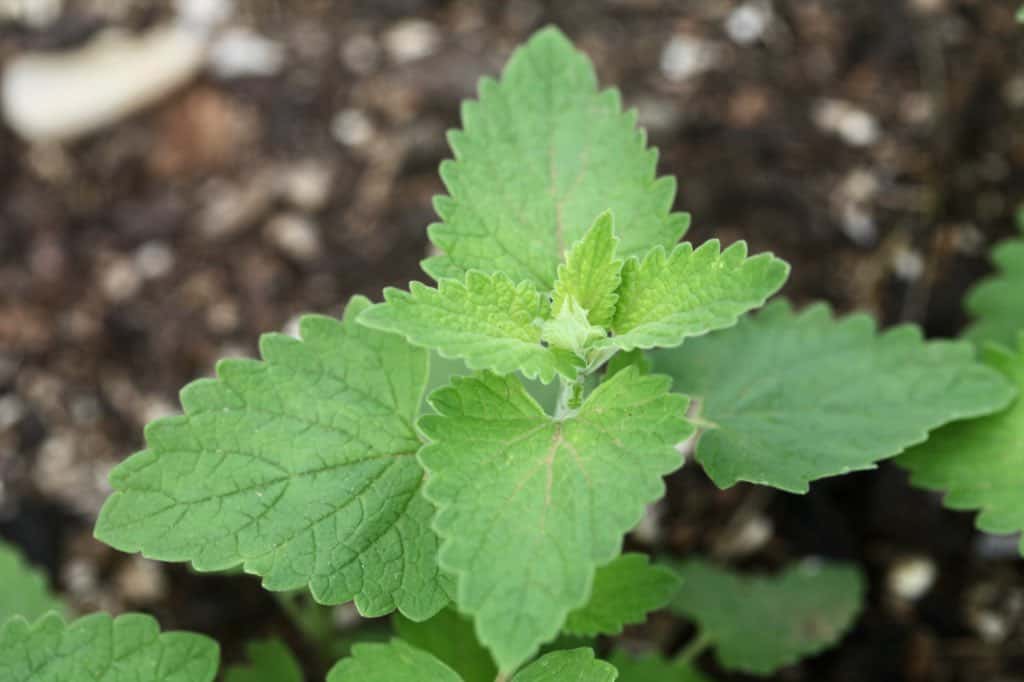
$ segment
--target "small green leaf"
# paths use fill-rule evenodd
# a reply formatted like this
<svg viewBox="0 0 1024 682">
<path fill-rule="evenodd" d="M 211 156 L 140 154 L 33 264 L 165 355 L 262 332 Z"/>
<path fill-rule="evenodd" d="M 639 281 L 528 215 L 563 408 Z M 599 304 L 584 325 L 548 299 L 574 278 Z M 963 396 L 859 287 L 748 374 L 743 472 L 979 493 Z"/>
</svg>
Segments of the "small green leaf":
<svg viewBox="0 0 1024 682">
<path fill-rule="evenodd" d="M 82 680 L 97 682 L 212 682 L 218 670 L 219 648 L 216 642 L 202 635 L 184 632 L 161 633 L 155 620 L 148 615 L 126 614 L 113 619 L 109 614 L 99 613 L 80 618 L 67 626 L 59 615 L 51 613 L 31 623 L 17 616 L 0 627 L 0 680 L 7 682 L 69 682 Z"/>
<path fill-rule="evenodd" d="M 856 314 L 836 321 L 825 305 L 815 305 L 796 315 L 786 302 L 777 302 L 728 330 L 689 342 L 680 348 L 652 354 L 655 369 L 674 376 L 676 389 L 701 401 L 700 419 L 706 426 L 698 441 L 696 455 L 710 477 L 722 488 L 743 480 L 794 492 L 806 492 L 811 480 L 875 467 L 875 462 L 897 455 L 909 446 L 924 441 L 929 431 L 951 421 L 987 414 L 1007 406 L 1015 392 L 999 374 L 975 361 L 973 348 L 965 342 L 924 341 L 917 327 L 901 326 L 879 334 L 871 317 Z"/>
<path fill-rule="evenodd" d="M 570 297 L 563 300 L 557 314 L 542 325 L 542 339 L 554 347 L 569 351 L 578 356 L 582 356 L 593 341 L 606 337 L 606 333 L 603 328 L 592 325 L 588 319 L 586 310 L 576 302 L 574 298 Z"/>
<path fill-rule="evenodd" d="M 967 330 L 965 336 L 976 343 L 998 342 L 1011 349 L 1016 342 L 1018 332 L 1024 331 L 1024 236 L 1004 241 L 993 249 L 992 258 L 999 272 L 983 280 L 970 291 L 965 300 L 965 306 L 975 321 Z M 1018 226 L 1024 234 L 1024 221 L 1018 220 Z"/>
<path fill-rule="evenodd" d="M 446 608 L 427 621 L 416 623 L 398 614 L 394 619 L 395 632 L 402 640 L 415 647 L 433 655 L 456 671 L 465 682 L 493 682 L 498 672 L 496 666 L 487 650 L 476 641 L 472 621 L 457 612 L 452 608 Z"/>
<path fill-rule="evenodd" d="M 32 621 L 50 611 L 64 612 L 64 605 L 50 593 L 45 576 L 38 570 L 28 564 L 14 546 L 0 541 L 0 625 L 13 616 L 18 615 Z"/>
<path fill-rule="evenodd" d="M 686 398 L 668 393 L 668 379 L 660 376 L 640 376 L 635 369 L 625 369 L 593 391 L 576 415 L 557 421 L 545 414 L 514 377 L 501 377 L 488 373 L 453 380 L 452 386 L 435 391 L 430 400 L 437 414 L 422 417 L 419 428 L 433 441 L 420 452 L 420 460 L 429 473 L 425 494 L 439 507 L 434 526 L 444 540 L 439 556 L 442 567 L 457 576 L 457 601 L 461 610 L 473 614 L 480 641 L 493 652 L 501 670 L 510 671 L 534 654 L 540 644 L 555 637 L 569 612 L 588 600 L 595 568 L 612 560 L 620 551 L 622 535 L 639 521 L 646 505 L 665 493 L 661 478 L 682 464 L 674 446 L 693 431 L 684 418 Z"/>
<path fill-rule="evenodd" d="M 570 650 L 556 651 L 546 654 L 526 667 L 512 678 L 512 682 L 614 682 L 617 678 L 617 671 L 610 663 L 596 659 L 592 650 L 587 647 Z"/>
<path fill-rule="evenodd" d="M 575 376 L 575 369 L 555 353 L 541 345 L 541 329 L 548 312 L 548 302 L 529 282 L 515 283 L 504 274 L 487 275 L 475 271 L 467 273 L 465 282 L 443 279 L 436 290 L 414 281 L 407 292 L 388 287 L 384 293 L 386 302 L 371 307 L 359 316 L 360 323 L 379 330 L 400 333 L 415 345 L 435 349 L 443 356 L 462 358 L 471 369 L 488 369 L 505 375 L 520 369 L 529 378 L 538 377 L 547 384 L 559 370 L 570 378 Z"/>
<path fill-rule="evenodd" d="M 563 630 L 568 633 L 582 636 L 613 635 L 620 633 L 624 625 L 643 622 L 649 612 L 662 608 L 667 605 L 679 586 L 679 578 L 674 572 L 664 567 L 650 564 L 648 556 L 642 554 L 630 553 L 621 556 L 597 570 L 589 602 L 585 606 L 570 613 Z"/>
<path fill-rule="evenodd" d="M 558 266 L 558 274 L 553 293 L 552 311 L 559 311 L 567 300 L 574 300 L 586 311 L 589 322 L 597 327 L 608 327 L 613 319 L 618 298 L 617 290 L 621 281 L 622 260 L 615 257 L 618 241 L 614 233 L 612 213 L 606 212 L 601 214 L 582 239 L 573 246 L 567 254 L 565 263 Z"/>
<path fill-rule="evenodd" d="M 166 561 L 191 561 L 197 570 L 217 571 L 243 563 L 247 572 L 261 575 L 266 589 L 287 590 L 308 586 L 317 602 L 334 604 L 353 599 L 363 615 L 380 616 L 397 608 L 413 619 L 426 619 L 447 603 L 449 582 L 436 565 L 437 538 L 429 529 L 434 510 L 422 495 L 423 472 L 414 457 L 421 443 L 413 424 L 427 376 L 427 352 L 409 346 L 398 336 L 372 331 L 354 322 L 369 302 L 357 297 L 348 305 L 343 322 L 320 316 L 306 316 L 300 323 L 302 341 L 276 333 L 261 338 L 263 360 L 224 360 L 217 365 L 218 378 L 196 381 L 181 392 L 185 415 L 158 420 L 146 428 L 147 449 L 122 462 L 110 476 L 115 491 L 102 508 L 95 531 L 98 538 L 120 550 Z"/>
<path fill-rule="evenodd" d="M 669 255 L 660 247 L 652 250 L 643 260 L 629 259 L 623 268 L 619 299 L 612 329 L 615 335 L 606 340 L 604 344 L 625 350 L 678 346 L 687 338 L 734 325 L 741 314 L 761 305 L 782 286 L 788 276 L 789 265 L 767 253 L 748 258 L 746 243 L 739 242 L 720 252 L 719 242 L 713 239 L 695 250 L 690 243 L 679 244 Z"/>
<path fill-rule="evenodd" d="M 230 667 L 225 674 L 224 682 L 304 682 L 304 676 L 301 667 L 287 646 L 277 640 L 270 640 L 250 642 L 247 646 L 248 657 L 251 663 L 245 666 L 238 665 Z"/>
<path fill-rule="evenodd" d="M 647 148 L 644 133 L 636 129 L 636 112 L 622 113 L 618 91 L 599 92 L 592 64 L 556 28 L 540 31 L 512 55 L 499 83 L 486 77 L 479 85 L 480 100 L 462 104 L 462 129 L 448 135 L 456 160 L 443 162 L 440 172 L 450 196 L 436 198 L 435 207 L 443 222 L 429 227 L 429 238 L 444 254 L 427 259 L 422 266 L 435 279 L 463 277 L 470 270 L 507 273 L 514 282 L 530 281 L 543 291 L 551 291 L 565 250 L 580 239 L 600 212 L 610 209 L 615 213 L 620 253 L 627 257 L 645 252 L 654 244 L 669 247 L 679 239 L 688 225 L 687 215 L 670 213 L 676 189 L 673 178 L 655 179 L 657 152 Z"/>
<path fill-rule="evenodd" d="M 606 368 L 606 379 L 610 378 L 620 371 L 628 367 L 636 367 L 637 371 L 642 374 L 650 373 L 651 365 L 649 359 L 643 350 L 635 349 L 633 351 L 619 352 L 614 355 L 609 361 Z"/>
<path fill-rule="evenodd" d="M 978 419 L 953 423 L 934 432 L 927 441 L 897 458 L 896 463 L 911 470 L 913 484 L 929 489 L 945 491 L 944 504 L 953 510 L 980 510 L 977 521 L 978 529 L 993 533 L 1012 533 L 1024 530 L 1024 397 L 1024 344 L 1024 335 L 1021 335 L 1019 353 L 1011 353 L 1000 347 L 990 346 L 983 351 L 983 357 L 989 365 L 1007 377 L 1018 390 L 1018 398 L 1004 411 Z M 1024 555 L 1024 540 L 1020 549 Z"/>
<path fill-rule="evenodd" d="M 683 562 L 678 569 L 684 583 L 672 605 L 674 611 L 697 622 L 702 636 L 713 643 L 719 663 L 726 669 L 761 675 L 767 675 L 802 658 L 822 651 L 837 642 L 853 623 L 861 609 L 865 588 L 864 577 L 854 565 L 805 560 L 774 576 L 740 576 L 697 559 Z"/>
<path fill-rule="evenodd" d="M 698 670 L 687 664 L 668 660 L 657 654 L 648 654 L 637 657 L 632 656 L 618 649 L 612 655 L 609 660 L 619 672 L 618 682 L 710 682 L 710 679 Z"/>
<path fill-rule="evenodd" d="M 399 639 L 392 639 L 390 643 L 370 643 L 358 644 L 353 647 L 352 656 L 337 663 L 328 674 L 326 682 L 463 682 L 458 674 L 442 662 L 430 654 L 411 646 Z"/>
</svg>

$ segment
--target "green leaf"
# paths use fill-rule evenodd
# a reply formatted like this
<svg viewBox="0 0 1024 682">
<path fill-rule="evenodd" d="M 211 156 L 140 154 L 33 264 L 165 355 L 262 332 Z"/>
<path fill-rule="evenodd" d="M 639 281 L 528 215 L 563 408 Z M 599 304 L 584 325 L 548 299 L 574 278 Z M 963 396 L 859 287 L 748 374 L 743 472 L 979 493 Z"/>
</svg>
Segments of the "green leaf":
<svg viewBox="0 0 1024 682">
<path fill-rule="evenodd" d="M 304 682 L 304 676 L 301 667 L 287 646 L 278 640 L 268 639 L 269 640 L 250 642 L 247 646 L 247 651 L 251 664 L 247 666 L 233 666 L 226 671 L 225 682 Z"/>
<path fill-rule="evenodd" d="M 601 214 L 582 239 L 573 246 L 567 254 L 565 263 L 558 266 L 558 273 L 553 292 L 552 311 L 560 311 L 567 300 L 575 300 L 587 313 L 587 318 L 592 325 L 606 327 L 610 326 L 615 313 L 623 261 L 615 257 L 618 241 L 614 233 L 613 220 L 610 211 Z"/>
<path fill-rule="evenodd" d="M 551 319 L 545 322 L 542 327 L 542 337 L 550 346 L 569 351 L 578 356 L 583 356 L 588 348 L 594 341 L 605 337 L 606 333 L 603 328 L 592 325 L 588 319 L 586 311 L 574 298 L 570 297 L 562 301 L 558 313 Z"/>
<path fill-rule="evenodd" d="M 403 334 L 412 344 L 437 350 L 445 358 L 462 358 L 471 369 L 488 369 L 504 375 L 520 369 L 528 377 L 539 377 L 547 384 L 558 370 L 570 378 L 575 376 L 575 368 L 561 360 L 561 356 L 541 345 L 541 329 L 548 312 L 548 302 L 529 282 L 515 283 L 504 274 L 487 275 L 474 271 L 466 275 L 465 282 L 443 279 L 436 290 L 417 282 L 411 283 L 409 293 L 389 287 L 384 293 L 386 302 L 371 307 L 359 316 L 360 323 L 376 329 Z"/>
<path fill-rule="evenodd" d="M 682 463 L 674 446 L 693 431 L 684 418 L 687 399 L 668 393 L 667 377 L 641 376 L 632 368 L 622 371 L 594 390 L 576 414 L 559 421 L 546 415 L 515 378 L 486 374 L 454 379 L 451 386 L 437 391 L 429 398 L 437 414 L 422 417 L 419 428 L 433 441 L 420 451 L 420 460 L 429 473 L 425 494 L 439 509 L 433 525 L 444 541 L 438 557 L 444 569 L 457 575 L 457 602 L 461 610 L 473 615 L 480 641 L 493 652 L 501 670 L 511 670 L 535 653 L 539 644 L 555 637 L 569 612 L 587 602 L 595 569 L 619 554 L 622 535 L 640 520 L 646 504 L 664 495 L 663 477 Z"/>
<path fill-rule="evenodd" d="M 667 568 L 651 564 L 645 554 L 624 554 L 597 570 L 589 602 L 585 606 L 570 613 L 563 630 L 569 633 L 582 636 L 611 635 L 620 634 L 624 625 L 644 622 L 648 612 L 662 608 L 667 605 L 679 586 L 679 577 Z"/>
<path fill-rule="evenodd" d="M 64 607 L 60 601 L 50 593 L 45 576 L 38 570 L 28 564 L 14 546 L 0 541 L 0 625 L 16 614 L 33 621 L 49 611 L 64 612 Z"/>
<path fill-rule="evenodd" d="M 775 576 L 743 576 L 718 568 L 703 560 L 697 559 L 681 563 L 679 570 L 684 584 L 672 604 L 673 611 L 697 621 L 703 636 L 714 645 L 719 663 L 728 670 L 767 675 L 802 658 L 822 651 L 837 642 L 854 622 L 861 609 L 865 588 L 864 578 L 857 567 L 848 564 L 805 561 L 790 567 Z"/>
<path fill-rule="evenodd" d="M 595 659 L 592 649 L 586 648 L 578 648 L 571 650 L 556 651 L 546 654 L 526 667 L 512 678 L 512 682 L 614 682 L 617 678 L 617 670 L 607 662 Z"/>
<path fill-rule="evenodd" d="M 441 175 L 450 196 L 436 198 L 435 208 L 443 222 L 429 227 L 429 238 L 444 254 L 427 259 L 422 266 L 435 279 L 463 277 L 470 270 L 507 273 L 514 282 L 530 281 L 543 291 L 551 291 L 565 250 L 580 239 L 599 213 L 611 208 L 616 218 L 620 255 L 629 256 L 644 253 L 653 245 L 672 246 L 688 227 L 688 215 L 670 213 L 676 189 L 673 178 L 655 179 L 656 150 L 646 148 L 645 134 L 635 128 L 636 112 L 622 113 L 618 91 L 599 92 L 591 63 L 554 27 L 539 32 L 514 53 L 498 83 L 487 77 L 480 82 L 479 100 L 462 104 L 462 129 L 448 135 L 456 159 L 441 164 Z"/>
<path fill-rule="evenodd" d="M 155 620 L 147 615 L 129 614 L 113 619 L 109 614 L 99 613 L 80 618 L 67 626 L 59 615 L 51 613 L 31 623 L 17 616 L 0 627 L 0 678 L 5 682 L 68 682 L 82 680 L 99 682 L 211 682 L 218 671 L 219 648 L 216 642 L 202 635 L 184 632 L 161 633 Z"/>
<path fill-rule="evenodd" d="M 458 674 L 446 665 L 430 654 L 409 645 L 399 639 L 392 639 L 389 644 L 369 643 L 354 645 L 351 657 L 341 660 L 328 673 L 327 682 L 463 682 Z"/>
<path fill-rule="evenodd" d="M 718 240 L 711 240 L 695 250 L 690 243 L 679 244 L 669 255 L 660 247 L 652 250 L 643 260 L 631 259 L 623 266 L 618 305 L 612 327 L 615 336 L 605 340 L 605 345 L 626 349 L 679 346 L 685 339 L 734 325 L 741 314 L 761 305 L 782 286 L 788 276 L 789 265 L 767 253 L 747 258 L 746 242 L 738 242 L 721 252 Z"/>
<path fill-rule="evenodd" d="M 446 608 L 427 621 L 416 623 L 399 615 L 394 618 L 394 628 L 397 635 L 404 641 L 415 647 L 433 655 L 456 671 L 465 682 L 493 682 L 498 672 L 496 666 L 487 650 L 476 641 L 472 621 L 457 612 L 452 608 Z"/>
<path fill-rule="evenodd" d="M 96 526 L 96 537 L 118 549 L 166 561 L 191 561 L 197 570 L 217 571 L 243 563 L 247 572 L 260 575 L 267 590 L 288 590 L 307 586 L 320 603 L 338 603 L 353 599 L 362 614 L 377 617 L 397 608 L 412 619 L 426 619 L 448 602 L 447 581 L 436 564 L 437 537 L 429 530 L 433 509 L 420 492 L 424 475 L 414 456 L 421 443 L 413 425 L 427 373 L 427 352 L 408 346 L 400 337 L 372 331 L 356 324 L 355 318 L 369 303 L 357 297 L 348 305 L 343 322 L 320 316 L 306 316 L 300 323 L 302 341 L 276 333 L 261 338 L 262 361 L 228 359 L 217 364 L 218 379 L 199 380 L 181 392 L 185 415 L 158 420 L 146 428 L 147 449 L 122 462 L 110 475 L 114 493 L 105 503 Z"/>
<path fill-rule="evenodd" d="M 899 454 L 907 447 L 925 440 L 929 431 L 950 421 L 987 414 L 1006 406 L 1015 392 L 999 374 L 975 361 L 973 348 L 965 342 L 924 341 L 917 327 L 901 326 L 879 334 L 870 316 L 854 315 L 836 320 L 825 305 L 815 305 L 796 315 L 787 303 L 778 301 L 729 330 L 689 342 L 680 348 L 653 354 L 654 369 L 673 375 L 676 389 L 701 401 L 700 419 L 705 426 L 697 445 L 697 457 L 718 487 L 728 487 L 741 480 L 768 485 L 792 492 L 806 492 L 810 480 L 875 467 L 875 462 Z"/>
<path fill-rule="evenodd" d="M 997 274 L 984 279 L 969 292 L 965 300 L 966 309 L 975 320 L 965 333 L 966 337 L 978 344 L 991 341 L 1000 343 L 1011 349 L 1016 342 L 1018 332 L 1024 331 L 1024 236 L 1007 240 L 995 247 L 991 256 L 998 270 Z M 1018 226 L 1024 234 L 1024 220 L 1018 220 Z"/>
<path fill-rule="evenodd" d="M 943 503 L 953 510 L 980 510 L 977 522 L 979 529 L 993 533 L 1011 533 L 1024 530 L 1024 399 L 1018 397 L 1006 410 L 983 418 L 953 423 L 934 432 L 927 441 L 899 457 L 895 462 L 911 471 L 913 484 L 929 489 L 946 491 Z M 1019 353 L 1011 353 L 1000 347 L 990 346 L 983 351 L 983 357 L 989 365 L 1007 377 L 1018 390 L 1018 396 L 1024 395 L 1024 335 L 1021 335 Z M 1024 540 L 1020 549 L 1024 555 Z"/>
<path fill-rule="evenodd" d="M 618 649 L 612 655 L 609 660 L 619 672 L 618 682 L 710 682 L 710 679 L 698 670 L 687 664 L 667 660 L 656 654 L 648 654 L 637 657 L 632 656 Z"/>
</svg>

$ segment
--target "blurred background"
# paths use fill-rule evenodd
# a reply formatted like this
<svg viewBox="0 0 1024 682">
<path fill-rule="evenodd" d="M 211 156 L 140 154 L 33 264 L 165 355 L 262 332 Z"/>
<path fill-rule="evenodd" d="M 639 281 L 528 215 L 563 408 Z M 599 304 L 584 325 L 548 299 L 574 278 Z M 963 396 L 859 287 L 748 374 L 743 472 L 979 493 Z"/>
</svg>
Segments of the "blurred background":
<svg viewBox="0 0 1024 682">
<path fill-rule="evenodd" d="M 458 125 L 458 108 L 482 74 L 496 74 L 514 46 L 543 24 L 556 23 L 595 61 L 602 84 L 617 84 L 661 153 L 659 172 L 679 177 L 677 208 L 693 213 L 690 241 L 744 239 L 793 263 L 785 294 L 800 303 L 824 298 L 841 311 L 868 310 L 885 325 L 915 321 L 931 336 L 956 336 L 963 323 L 961 295 L 988 270 L 987 249 L 1011 231 L 1024 165 L 1024 28 L 1014 22 L 1016 3 L 1006 0 L 650 0 L 488 2 L 481 0 L 274 1 L 0 0 L 0 62 L 4 113 L 0 128 L 0 537 L 18 545 L 77 610 L 147 610 L 167 628 L 192 628 L 221 640 L 226 661 L 238 660 L 249 638 L 278 633 L 306 657 L 311 680 L 328 665 L 284 612 L 295 605 L 264 593 L 254 578 L 210 576 L 117 553 L 90 537 L 110 467 L 141 446 L 144 423 L 175 411 L 177 389 L 227 355 L 254 355 L 259 333 L 289 328 L 303 310 L 338 314 L 349 296 L 420 278 L 433 195 L 443 191 L 436 168 L 448 152 L 443 132 Z M 881 470 L 818 483 L 803 497 L 742 485 L 720 492 L 694 467 L 672 476 L 669 497 L 629 540 L 632 547 L 678 555 L 701 551 L 741 568 L 772 569 L 792 558 L 820 555 L 861 561 L 872 577 L 868 607 L 840 648 L 780 673 L 779 680 L 1024 680 L 1024 569 L 1013 539 L 975 534 L 970 515 L 942 511 L 935 496 L 907 488 L 903 472 L 883 464 Z M 648 625 L 627 630 L 626 640 L 670 650 L 689 634 L 656 615 Z M 326 614 L 331 627 L 358 635 L 379 628 L 345 606 Z"/>
</svg>

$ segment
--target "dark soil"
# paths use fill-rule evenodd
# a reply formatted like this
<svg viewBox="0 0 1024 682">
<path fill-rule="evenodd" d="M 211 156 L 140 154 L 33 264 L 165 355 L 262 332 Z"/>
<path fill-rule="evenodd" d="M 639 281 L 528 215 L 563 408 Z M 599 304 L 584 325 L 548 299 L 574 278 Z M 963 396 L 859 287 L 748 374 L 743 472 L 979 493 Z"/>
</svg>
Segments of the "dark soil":
<svg viewBox="0 0 1024 682">
<path fill-rule="evenodd" d="M 276 601 L 249 578 L 206 576 L 120 554 L 91 539 L 91 525 L 106 494 L 108 468 L 141 446 L 144 422 L 174 409 L 178 389 L 226 354 L 254 354 L 259 333 L 283 328 L 302 310 L 337 314 L 348 297 L 419 278 L 433 196 L 443 190 L 435 170 L 447 153 L 443 132 L 457 125 L 459 100 L 472 94 L 479 75 L 497 71 L 513 46 L 546 22 L 558 24 L 594 58 L 603 84 L 618 84 L 661 151 L 660 171 L 680 178 L 677 205 L 695 216 L 689 239 L 747 239 L 754 251 L 771 250 L 794 265 L 785 293 L 800 303 L 824 298 L 840 311 L 869 310 L 885 325 L 918 322 L 930 336 L 954 336 L 964 323 L 960 297 L 987 269 L 987 247 L 1010 232 L 1024 167 L 1024 28 L 1014 24 L 1012 0 L 764 0 L 775 11 L 767 32 L 751 45 L 739 45 L 724 30 L 734 0 L 515 2 L 389 0 L 350 2 L 243 2 L 235 20 L 285 45 L 288 58 L 276 76 L 222 80 L 204 76 L 142 114 L 71 145 L 31 147 L 0 128 L 0 536 L 18 543 L 77 609 L 148 610 L 167 628 L 192 628 L 220 639 L 228 662 L 239 659 L 246 639 L 280 633 L 305 655 L 312 680 L 328 666 L 301 638 Z M 911 489 L 899 469 L 884 465 L 879 470 L 816 483 L 805 497 L 742 486 L 720 492 L 694 467 L 672 476 L 658 527 L 632 544 L 663 553 L 707 552 L 743 568 L 771 569 L 797 557 L 819 555 L 859 561 L 872 579 L 865 613 L 840 647 L 780 673 L 776 679 L 816 681 L 911 680 L 959 681 L 1024 680 L 1024 571 L 1013 539 L 982 538 L 969 515 L 942 511 L 936 496 Z M 112 23 L 137 30 L 165 18 L 170 9 L 141 2 L 98 3 L 81 0 L 43 29 L 0 23 L 0 62 L 28 48 L 71 46 Z M 910 560 L 935 566 L 936 584 L 918 601 L 903 600 L 888 587 Z M 421 58 L 399 63 L 385 37 L 411 16 L 425 20 L 420 35 L 431 39 Z M 688 632 L 658 615 L 648 626 L 627 631 L 629 643 L 678 648 Z M 707 71 L 679 80 L 680 63 L 661 64 L 672 36 L 709 57 Z"/>
</svg>

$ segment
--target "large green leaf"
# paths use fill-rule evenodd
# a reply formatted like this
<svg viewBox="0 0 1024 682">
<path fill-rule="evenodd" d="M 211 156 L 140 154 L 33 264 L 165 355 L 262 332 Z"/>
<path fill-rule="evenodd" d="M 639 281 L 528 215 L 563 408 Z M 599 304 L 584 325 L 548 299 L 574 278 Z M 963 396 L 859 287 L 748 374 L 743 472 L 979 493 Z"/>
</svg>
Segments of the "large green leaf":
<svg viewBox="0 0 1024 682">
<path fill-rule="evenodd" d="M 247 645 L 247 651 L 250 664 L 233 666 L 227 670 L 223 682 L 304 682 L 304 676 L 301 667 L 288 647 L 278 640 L 269 640 L 252 642 Z"/>
<path fill-rule="evenodd" d="M 9 682 L 211 682 L 217 673 L 219 654 L 218 644 L 205 636 L 184 632 L 161 633 L 155 620 L 147 615 L 127 614 L 114 619 L 103 613 L 83 617 L 67 625 L 59 615 L 50 613 L 32 624 L 18 616 L 0 627 L 0 681 Z"/>
<path fill-rule="evenodd" d="M 618 682 L 710 682 L 709 678 L 689 664 L 668 660 L 656 654 L 651 654 L 635 657 L 622 651 L 614 651 L 609 660 L 619 672 Z"/>
<path fill-rule="evenodd" d="M 50 594 L 45 576 L 39 571 L 27 563 L 15 547 L 0 540 L 0 625 L 14 615 L 20 615 L 29 620 L 34 620 L 50 611 L 63 612 L 64 608 L 60 601 Z"/>
<path fill-rule="evenodd" d="M 500 377 L 489 373 L 453 379 L 452 386 L 435 391 L 430 400 L 437 414 L 423 417 L 419 426 L 432 442 L 421 451 L 420 460 L 429 473 L 425 495 L 439 507 L 434 526 L 444 541 L 439 556 L 442 567 L 457 575 L 457 599 L 460 609 L 473 615 L 481 643 L 492 650 L 501 670 L 511 670 L 535 653 L 541 643 L 555 637 L 569 612 L 587 602 L 595 568 L 609 562 L 619 553 L 622 535 L 638 522 L 646 505 L 664 494 L 663 477 L 682 463 L 673 446 L 693 432 L 684 418 L 686 398 L 668 393 L 668 379 L 660 376 L 642 376 L 629 367 L 595 389 L 577 413 L 559 421 L 548 417 L 514 377 Z"/>
<path fill-rule="evenodd" d="M 427 373 L 427 354 L 393 335 L 372 331 L 355 323 L 355 318 L 369 303 L 358 297 L 349 304 L 343 322 L 313 315 L 301 319 L 301 341 L 276 333 L 261 338 L 262 360 L 224 360 L 217 365 L 218 378 L 197 381 L 181 392 L 185 415 L 158 420 L 146 428 L 147 449 L 127 459 L 110 474 L 114 493 L 105 503 L 96 526 L 97 537 L 118 549 L 168 561 L 191 561 L 198 570 L 219 571 L 243 563 L 246 571 L 262 576 L 265 588 L 284 591 L 308 585 L 318 602 L 338 603 L 353 599 L 363 614 L 377 617 L 397 608 L 414 620 L 430 617 L 448 601 L 446 580 L 436 564 L 437 539 L 430 529 L 433 508 L 420 493 L 424 475 L 414 456 L 421 444 L 413 425 Z"/>
<path fill-rule="evenodd" d="M 865 581 L 860 571 L 852 565 L 814 561 L 801 562 L 774 576 L 742 576 L 716 567 L 705 561 L 697 559 L 684 562 L 678 568 L 684 584 L 672 604 L 673 611 L 697 621 L 702 636 L 715 647 L 717 659 L 724 668 L 764 675 L 828 648 L 842 637 L 860 612 L 865 589 Z"/>
<path fill-rule="evenodd" d="M 968 338 L 978 343 L 989 341 L 997 342 L 1011 348 L 1016 341 L 1018 332 L 1024 331 L 1024 236 L 1005 241 L 993 250 L 992 257 L 998 269 L 998 273 L 984 280 L 970 291 L 965 301 L 966 307 L 975 320 L 965 333 Z M 1018 226 L 1024 234 L 1024 212 L 1018 218 Z"/>
<path fill-rule="evenodd" d="M 972 345 L 962 342 L 924 341 L 916 327 L 903 326 L 878 334 L 871 318 L 861 314 L 835 320 L 826 306 L 815 305 L 796 315 L 786 302 L 777 302 L 728 330 L 688 342 L 681 348 L 653 353 L 654 369 L 673 375 L 676 389 L 700 400 L 703 429 L 697 447 L 697 457 L 716 484 L 724 488 L 740 480 L 769 485 L 793 492 L 806 492 L 810 480 L 874 467 L 876 463 L 926 439 L 929 431 L 954 420 L 987 414 L 1007 406 L 1015 392 L 997 372 L 975 361 Z"/>
<path fill-rule="evenodd" d="M 926 442 L 901 455 L 896 462 L 912 471 L 912 483 L 929 489 L 945 491 L 944 505 L 959 510 L 980 510 L 977 523 L 981 530 L 994 533 L 1012 533 L 1024 530 L 1024 400 L 1019 396 L 1007 410 L 979 419 L 957 422 L 934 432 Z M 1012 353 L 994 345 L 982 351 L 986 362 L 1005 376 L 1024 394 L 1024 334 L 1020 338 L 1020 353 Z M 1020 550 L 1024 554 L 1024 540 Z"/>
<path fill-rule="evenodd" d="M 394 639 L 387 643 L 370 643 L 358 644 L 353 647 L 351 656 L 340 661 L 331 669 L 327 677 L 327 682 L 463 682 L 459 675 L 446 665 L 432 655 L 408 644 L 399 639 Z"/>
<path fill-rule="evenodd" d="M 643 260 L 629 259 L 622 270 L 622 281 L 612 329 L 615 335 L 606 340 L 605 344 L 628 351 L 636 348 L 675 347 L 688 338 L 734 325 L 741 314 L 761 305 L 782 286 L 788 276 L 789 265 L 767 253 L 748 258 L 746 242 L 738 242 L 721 252 L 718 240 L 711 240 L 695 250 L 690 243 L 680 244 L 668 254 L 661 248 L 653 249 Z"/>
<path fill-rule="evenodd" d="M 593 650 L 587 648 L 549 652 L 526 667 L 512 678 L 512 682 L 614 682 L 617 678 L 617 671 L 611 664 L 594 658 Z"/>
<path fill-rule="evenodd" d="M 587 312 L 587 320 L 594 326 L 608 327 L 613 319 L 618 298 L 617 291 L 621 282 L 621 272 L 623 261 L 616 256 L 618 240 L 614 232 L 612 215 L 607 212 L 601 215 L 580 241 L 575 244 L 567 254 L 565 262 L 558 266 L 558 274 L 552 295 L 551 311 L 556 315 L 568 301 L 574 301 Z"/>
<path fill-rule="evenodd" d="M 568 633 L 582 636 L 613 635 L 621 632 L 624 625 L 643 622 L 649 612 L 662 608 L 667 605 L 679 586 L 679 577 L 666 567 L 651 564 L 645 554 L 624 554 L 597 570 L 590 598 L 586 605 L 570 613 L 563 630 Z"/>
<path fill-rule="evenodd" d="M 497 668 L 490 655 L 476 640 L 472 621 L 456 612 L 454 608 L 446 608 L 427 621 L 416 623 L 398 614 L 394 619 L 394 628 L 396 633 L 402 640 L 415 647 L 433 655 L 456 671 L 465 682 L 493 682 L 497 673 Z"/>
<path fill-rule="evenodd" d="M 462 278 L 468 270 L 506 273 L 514 282 L 531 281 L 544 292 L 552 289 L 564 251 L 577 241 L 601 212 L 611 208 L 615 216 L 621 256 L 641 255 L 654 245 L 672 246 L 688 226 L 688 216 L 670 213 L 676 188 L 673 178 L 655 179 L 656 151 L 647 148 L 644 134 L 635 128 L 636 113 L 622 113 L 619 94 L 613 90 L 599 92 L 591 63 L 555 28 L 541 30 L 513 54 L 499 83 L 485 77 L 479 85 L 480 100 L 462 104 L 462 130 L 450 132 L 449 138 L 456 160 L 443 162 L 440 172 L 450 196 L 437 198 L 434 205 L 443 222 L 430 226 L 429 237 L 444 254 L 424 260 L 423 268 L 434 278 Z"/>
</svg>

